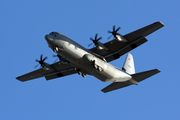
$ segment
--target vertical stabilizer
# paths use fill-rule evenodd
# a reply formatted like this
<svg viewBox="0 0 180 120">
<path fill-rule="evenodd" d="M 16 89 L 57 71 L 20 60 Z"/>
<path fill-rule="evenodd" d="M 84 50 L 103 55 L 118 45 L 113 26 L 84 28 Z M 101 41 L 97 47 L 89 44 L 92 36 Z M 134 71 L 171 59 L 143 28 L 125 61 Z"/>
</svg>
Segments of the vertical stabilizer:
<svg viewBox="0 0 180 120">
<path fill-rule="evenodd" d="M 124 71 L 129 74 L 135 74 L 135 69 L 133 57 L 129 52 L 124 63 L 124 65 L 122 69 Z"/>
</svg>

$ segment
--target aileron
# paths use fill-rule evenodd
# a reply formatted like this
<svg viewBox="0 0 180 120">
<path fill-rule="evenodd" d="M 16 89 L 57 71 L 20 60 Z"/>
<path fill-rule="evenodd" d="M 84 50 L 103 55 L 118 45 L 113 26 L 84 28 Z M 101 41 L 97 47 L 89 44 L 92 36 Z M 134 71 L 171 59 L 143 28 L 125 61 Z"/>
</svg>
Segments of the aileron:
<svg viewBox="0 0 180 120">
<path fill-rule="evenodd" d="M 161 22 L 159 21 L 157 22 L 156 22 L 147 26 L 142 28 L 130 33 L 123 36 L 125 38 L 129 41 L 134 41 L 132 40 L 138 39 L 142 37 L 145 37 L 150 34 L 164 26 L 165 25 Z"/>
</svg>

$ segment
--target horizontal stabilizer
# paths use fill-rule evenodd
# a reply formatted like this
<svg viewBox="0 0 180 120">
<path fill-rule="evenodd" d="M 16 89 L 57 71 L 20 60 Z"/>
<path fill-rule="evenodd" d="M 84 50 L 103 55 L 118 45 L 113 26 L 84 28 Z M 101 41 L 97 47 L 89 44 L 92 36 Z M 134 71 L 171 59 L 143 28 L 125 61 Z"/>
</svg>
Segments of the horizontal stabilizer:
<svg viewBox="0 0 180 120">
<path fill-rule="evenodd" d="M 125 82 L 115 82 L 113 83 L 101 90 L 101 91 L 105 93 L 108 92 L 118 89 L 131 85 Z"/>
<path fill-rule="evenodd" d="M 160 72 L 158 69 L 153 69 L 155 70 L 151 70 L 135 74 L 131 75 L 132 76 L 132 80 L 139 82 L 140 82 L 145 79 L 154 75 Z M 115 82 L 111 84 L 103 89 L 101 91 L 105 93 L 108 92 L 118 89 L 131 85 L 129 81 L 125 82 Z"/>
<path fill-rule="evenodd" d="M 152 70 L 151 70 L 139 73 L 131 75 L 133 77 L 131 78 L 138 82 L 142 81 L 143 80 L 156 74 L 160 72 L 160 70 L 156 69 Z"/>
</svg>

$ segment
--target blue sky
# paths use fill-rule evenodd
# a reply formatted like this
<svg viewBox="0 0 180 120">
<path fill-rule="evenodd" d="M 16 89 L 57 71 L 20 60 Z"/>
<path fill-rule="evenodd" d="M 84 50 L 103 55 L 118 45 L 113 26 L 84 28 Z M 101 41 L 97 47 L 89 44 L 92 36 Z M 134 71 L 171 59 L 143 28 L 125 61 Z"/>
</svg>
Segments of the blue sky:
<svg viewBox="0 0 180 120">
<path fill-rule="evenodd" d="M 1 15 L 0 24 L 1 42 L 0 46 L 1 62 L 0 103 L 0 119 L 3 120 L 57 120 L 61 119 L 72 120 L 95 120 L 99 119 L 108 120 L 130 120 L 134 119 L 141 120 L 157 120 L 161 119 L 166 120 L 172 119 L 176 120 L 180 119 L 179 115 L 180 107 L 180 98 L 179 94 L 180 90 L 179 83 L 180 85 L 179 72 L 180 62 L 179 51 L 179 32 L 180 24 L 179 7 L 180 1 L 176 0 L 167 1 L 161 0 L 151 0 L 147 1 L 143 0 L 114 0 L 110 1 L 100 0 L 95 1 L 89 0 L 84 1 L 78 0 L 75 1 L 71 0 L 62 1 L 50 0 L 27 1 L 19 0 L 1 0 L 0 15 Z M 83 78 L 77 74 L 49 81 L 42 78 L 22 83 L 14 78 L 18 76 L 34 70 L 34 66 L 38 64 L 34 61 L 42 54 L 49 57 L 46 62 L 51 63 L 55 60 L 52 56 L 54 53 L 48 46 L 44 38 L 45 34 L 55 31 L 64 34 L 87 48 L 91 42 L 89 38 L 97 33 L 104 38 L 101 42 L 106 43 L 109 35 L 107 31 L 112 29 L 112 25 L 121 26 L 119 32 L 123 35 L 150 24 L 157 21 L 161 21 L 166 25 L 164 27 L 148 36 L 147 35 L 148 42 L 130 52 L 134 56 L 136 72 L 140 72 L 156 68 L 160 69 L 162 72 L 142 82 L 137 86 L 131 86 L 104 94 L 100 90 L 111 83 L 102 82 L 94 77 L 90 76 Z M 125 59 L 126 54 L 119 59 L 110 63 L 121 68 Z"/>
</svg>

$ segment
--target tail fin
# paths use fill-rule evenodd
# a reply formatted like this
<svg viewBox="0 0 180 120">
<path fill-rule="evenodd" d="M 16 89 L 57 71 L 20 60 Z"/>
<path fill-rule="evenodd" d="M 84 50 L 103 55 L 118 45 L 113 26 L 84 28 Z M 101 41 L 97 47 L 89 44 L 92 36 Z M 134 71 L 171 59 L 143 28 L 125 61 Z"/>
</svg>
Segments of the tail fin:
<svg viewBox="0 0 180 120">
<path fill-rule="evenodd" d="M 124 63 L 122 70 L 129 74 L 135 74 L 135 69 L 133 57 L 129 52 Z"/>
</svg>

